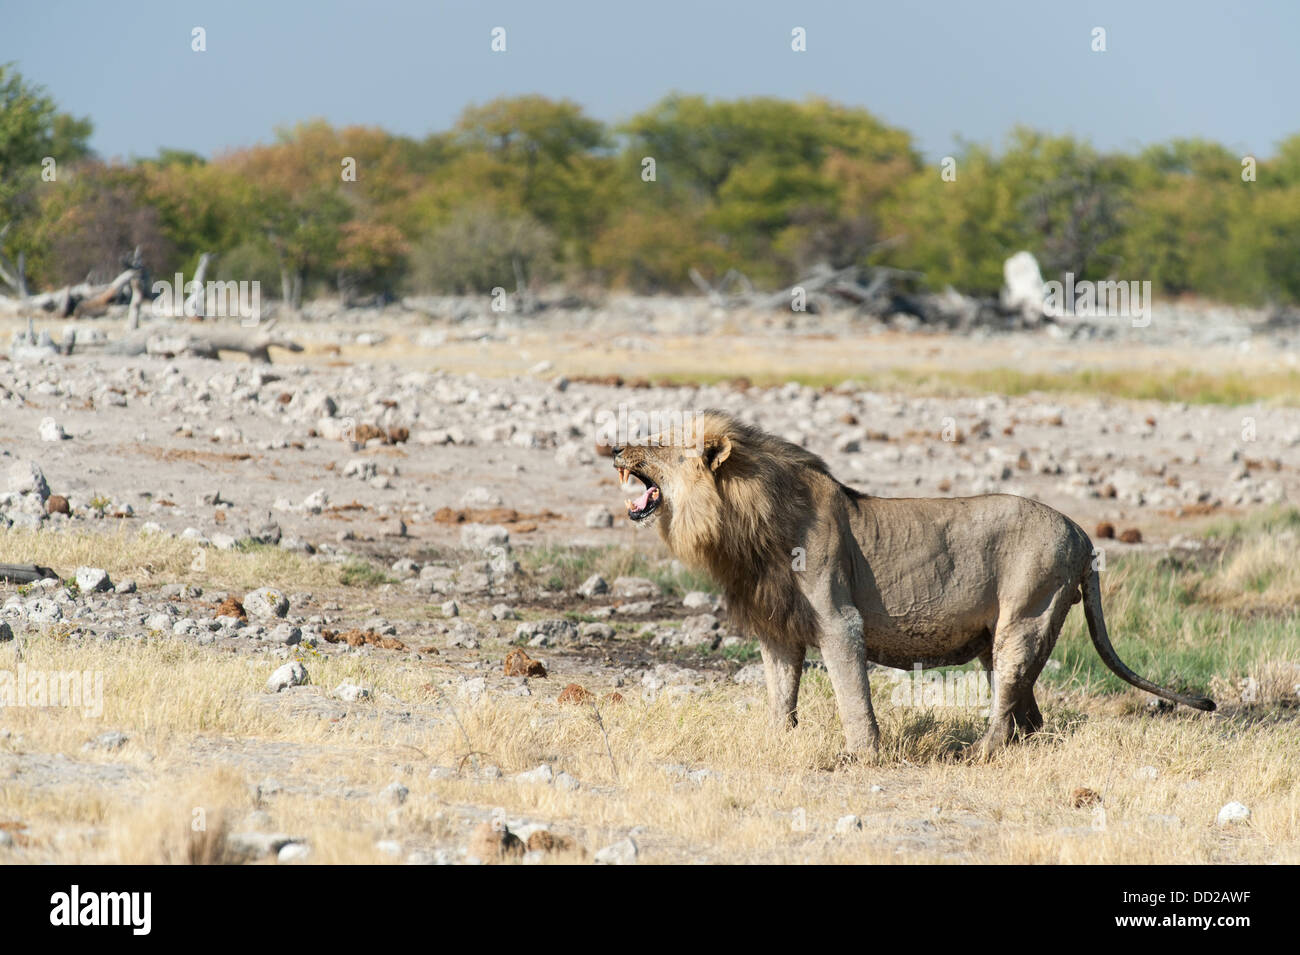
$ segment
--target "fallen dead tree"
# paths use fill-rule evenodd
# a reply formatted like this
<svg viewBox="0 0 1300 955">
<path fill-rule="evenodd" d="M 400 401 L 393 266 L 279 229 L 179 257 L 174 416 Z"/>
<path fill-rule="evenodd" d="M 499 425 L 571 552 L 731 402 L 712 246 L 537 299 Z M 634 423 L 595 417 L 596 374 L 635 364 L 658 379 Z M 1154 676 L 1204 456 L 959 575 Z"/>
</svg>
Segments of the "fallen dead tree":
<svg viewBox="0 0 1300 955">
<path fill-rule="evenodd" d="M 251 329 L 235 329 L 216 327 L 197 328 L 183 323 L 167 323 L 145 326 L 129 333 L 124 337 L 102 347 L 105 354 L 130 356 L 148 355 L 166 357 L 184 356 L 217 359 L 220 352 L 235 352 L 245 354 L 252 361 L 258 363 L 271 363 L 269 348 L 277 348 L 296 353 L 304 351 L 303 345 L 285 337 L 273 334 L 275 319 Z"/>
<path fill-rule="evenodd" d="M 856 311 L 859 315 L 885 319 L 908 316 L 922 325 L 954 330 L 978 327 L 1015 328 L 1037 326 L 1043 317 L 1019 307 L 1010 307 L 995 297 L 966 296 L 950 288 L 935 293 L 921 288 L 922 273 L 882 266 L 852 266 L 836 269 L 824 264 L 816 266 L 798 281 L 776 292 L 758 292 L 742 273 L 731 270 L 714 286 L 692 268 L 689 276 L 714 305 L 732 310 L 741 308 L 819 314 L 840 310 Z"/>
<path fill-rule="evenodd" d="M 138 246 L 125 263 L 127 267 L 111 281 L 105 284 L 95 283 L 82 283 L 34 295 L 20 295 L 19 300 L 24 310 L 41 310 L 54 313 L 58 317 L 92 318 L 104 315 L 111 305 L 131 301 L 137 304 L 146 297 L 147 275 Z M 24 276 L 22 284 L 26 288 Z"/>
<path fill-rule="evenodd" d="M 60 580 L 59 576 L 49 568 L 33 564 L 0 563 L 0 581 L 21 584 L 28 584 L 44 579 Z"/>
</svg>

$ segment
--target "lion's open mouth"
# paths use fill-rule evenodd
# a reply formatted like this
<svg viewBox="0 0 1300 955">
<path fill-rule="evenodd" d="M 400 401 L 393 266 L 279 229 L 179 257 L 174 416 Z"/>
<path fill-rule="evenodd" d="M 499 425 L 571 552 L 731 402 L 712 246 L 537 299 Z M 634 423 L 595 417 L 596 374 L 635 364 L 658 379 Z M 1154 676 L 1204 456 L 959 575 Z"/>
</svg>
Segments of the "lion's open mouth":
<svg viewBox="0 0 1300 955">
<path fill-rule="evenodd" d="M 620 482 L 626 484 L 629 477 L 636 477 L 645 487 L 644 492 L 637 499 L 627 499 L 626 504 L 629 518 L 638 522 L 645 520 L 657 509 L 662 499 L 661 491 L 653 481 L 641 474 L 630 469 L 619 467 L 618 472 Z"/>
</svg>

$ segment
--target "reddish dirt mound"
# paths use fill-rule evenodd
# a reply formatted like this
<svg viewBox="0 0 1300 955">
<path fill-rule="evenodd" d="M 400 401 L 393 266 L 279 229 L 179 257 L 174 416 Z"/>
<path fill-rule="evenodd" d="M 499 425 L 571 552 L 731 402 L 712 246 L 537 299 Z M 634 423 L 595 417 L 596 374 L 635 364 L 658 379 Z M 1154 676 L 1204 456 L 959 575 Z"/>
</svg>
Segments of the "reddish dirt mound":
<svg viewBox="0 0 1300 955">
<path fill-rule="evenodd" d="M 510 651 L 506 656 L 504 662 L 504 672 L 505 676 L 547 677 L 547 671 L 544 665 L 539 661 L 531 658 L 524 650 L 517 648 Z"/>
<path fill-rule="evenodd" d="M 321 632 L 323 637 L 329 643 L 345 642 L 352 647 L 367 645 L 377 646 L 384 649 L 401 650 L 407 649 L 405 644 L 393 637 L 380 635 L 372 630 L 353 629 L 342 633 L 326 630 Z"/>
<path fill-rule="evenodd" d="M 224 616 L 236 617 L 247 620 L 247 615 L 244 607 L 235 597 L 228 597 L 216 606 L 215 616 L 219 617 Z"/>
<path fill-rule="evenodd" d="M 558 698 L 557 702 L 567 704 L 583 704 L 594 700 L 594 695 L 576 683 L 569 683 L 561 692 Z"/>
<path fill-rule="evenodd" d="M 479 509 L 469 508 L 455 509 L 444 507 L 437 510 L 434 515 L 435 522 L 445 524 L 473 523 L 515 525 L 514 530 L 523 531 L 527 522 L 532 525 L 530 529 L 536 529 L 535 521 L 560 519 L 562 515 L 547 510 L 534 514 L 524 514 L 510 508 L 487 508 Z"/>
<path fill-rule="evenodd" d="M 1102 799 L 1099 793 L 1089 788 L 1081 787 L 1072 791 L 1071 798 L 1071 803 L 1074 808 L 1084 808 L 1101 803 Z"/>
</svg>

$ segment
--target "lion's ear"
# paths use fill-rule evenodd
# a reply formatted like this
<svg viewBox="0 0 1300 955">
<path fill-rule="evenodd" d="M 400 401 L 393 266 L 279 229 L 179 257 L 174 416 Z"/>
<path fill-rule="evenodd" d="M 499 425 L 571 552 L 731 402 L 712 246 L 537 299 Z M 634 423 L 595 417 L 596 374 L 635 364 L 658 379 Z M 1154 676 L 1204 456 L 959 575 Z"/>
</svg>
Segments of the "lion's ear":
<svg viewBox="0 0 1300 955">
<path fill-rule="evenodd" d="M 732 447 L 730 439 L 725 435 L 707 437 L 704 446 L 704 460 L 715 472 L 723 462 L 729 457 Z"/>
</svg>

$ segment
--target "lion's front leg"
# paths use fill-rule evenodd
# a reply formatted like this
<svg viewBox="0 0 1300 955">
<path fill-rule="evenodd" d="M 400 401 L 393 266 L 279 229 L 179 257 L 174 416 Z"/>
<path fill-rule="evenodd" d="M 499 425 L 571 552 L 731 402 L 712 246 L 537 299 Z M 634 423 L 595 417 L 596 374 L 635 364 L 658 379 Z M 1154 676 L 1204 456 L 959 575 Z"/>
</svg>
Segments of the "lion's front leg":
<svg viewBox="0 0 1300 955">
<path fill-rule="evenodd" d="M 783 728 L 791 728 L 797 724 L 797 700 L 805 653 L 804 647 L 787 645 L 760 640 L 760 650 L 763 662 L 769 705 L 769 714 L 774 724 Z"/>
<path fill-rule="evenodd" d="M 870 696 L 869 673 L 870 665 L 867 657 L 862 617 L 855 607 L 847 606 L 826 611 L 822 615 L 821 653 L 827 668 L 841 718 L 848 751 L 853 756 L 875 761 L 879 751 L 879 731 Z"/>
</svg>

